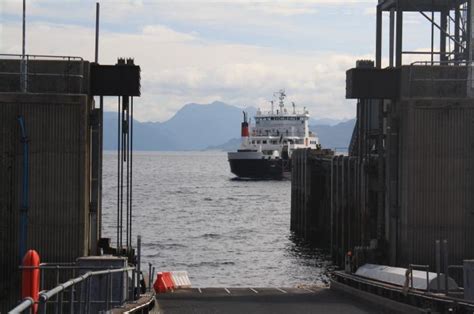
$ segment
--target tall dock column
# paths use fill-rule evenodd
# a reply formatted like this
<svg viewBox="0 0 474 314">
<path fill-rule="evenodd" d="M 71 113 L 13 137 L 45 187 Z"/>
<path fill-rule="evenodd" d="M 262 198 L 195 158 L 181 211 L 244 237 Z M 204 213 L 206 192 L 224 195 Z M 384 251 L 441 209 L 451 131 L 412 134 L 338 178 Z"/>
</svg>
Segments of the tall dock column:
<svg viewBox="0 0 474 314">
<path fill-rule="evenodd" d="M 357 99 L 357 121 L 351 144 L 351 156 L 358 158 L 361 173 L 356 190 L 366 200 L 357 204 L 356 214 L 364 218 L 368 210 L 372 218 L 366 222 L 369 229 L 377 228 L 377 234 L 360 232 L 361 240 L 353 245 L 352 250 L 368 252 L 365 258 L 371 262 L 381 262 L 396 266 L 405 266 L 410 263 L 417 264 L 435 265 L 434 252 L 435 239 L 450 239 L 450 264 L 461 264 L 464 257 L 474 255 L 474 215 L 467 210 L 474 207 L 474 199 L 471 192 L 474 188 L 474 130 L 473 73 L 472 64 L 474 47 L 472 29 L 473 1 L 380 0 L 377 7 L 375 67 L 357 67 L 347 72 L 347 98 Z M 410 14 L 422 16 L 430 26 L 431 48 L 427 51 L 408 51 L 403 49 L 403 17 Z M 389 61 L 388 68 L 383 64 L 384 50 L 382 46 L 382 18 L 387 11 L 390 17 Z M 367 119 L 376 115 L 372 103 L 378 104 L 377 128 L 368 132 L 370 125 Z M 374 197 L 370 191 L 375 191 L 378 196 Z M 354 239 L 360 235 L 353 234 Z"/>
</svg>

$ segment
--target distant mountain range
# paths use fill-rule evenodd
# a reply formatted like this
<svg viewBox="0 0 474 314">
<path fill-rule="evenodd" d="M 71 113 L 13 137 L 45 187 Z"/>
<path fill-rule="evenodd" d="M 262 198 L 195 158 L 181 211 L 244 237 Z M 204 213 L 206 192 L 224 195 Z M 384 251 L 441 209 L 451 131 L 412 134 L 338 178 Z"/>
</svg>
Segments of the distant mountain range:
<svg viewBox="0 0 474 314">
<path fill-rule="evenodd" d="M 170 119 L 164 122 L 141 122 L 134 120 L 134 149 L 144 151 L 175 151 L 198 150 L 222 150 L 227 151 L 235 149 L 240 145 L 240 124 L 242 120 L 242 109 L 222 102 L 214 102 L 208 105 L 192 104 L 187 104 Z M 354 120 L 339 123 L 335 120 L 310 120 L 311 129 L 317 133 L 323 146 L 328 148 L 341 147 L 347 147 L 352 131 Z M 111 112 L 104 112 L 104 150 L 115 150 L 117 146 L 117 113 Z M 255 114 L 256 108 L 250 107 L 245 109 L 252 118 Z"/>
</svg>

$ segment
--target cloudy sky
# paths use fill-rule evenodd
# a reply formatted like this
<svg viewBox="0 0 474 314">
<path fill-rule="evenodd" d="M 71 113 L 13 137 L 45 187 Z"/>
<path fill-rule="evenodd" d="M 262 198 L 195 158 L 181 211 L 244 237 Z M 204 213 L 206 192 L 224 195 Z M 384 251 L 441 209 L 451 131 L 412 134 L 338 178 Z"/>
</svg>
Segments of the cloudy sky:
<svg viewBox="0 0 474 314">
<path fill-rule="evenodd" d="M 373 59 L 375 32 L 375 0 L 326 0 L 276 1 L 222 0 L 218 1 L 192 0 L 101 0 L 101 24 L 100 63 L 115 63 L 117 57 L 133 57 L 142 69 L 142 96 L 136 103 L 137 118 L 142 121 L 163 121 L 169 118 L 186 103 L 208 103 L 217 100 L 241 107 L 250 106 L 265 107 L 275 91 L 286 88 L 289 99 L 309 108 L 313 118 L 351 118 L 356 114 L 354 101 L 345 101 L 345 71 L 354 65 L 357 59 Z M 94 60 L 95 1 L 83 0 L 27 0 L 27 53 L 34 54 L 68 55 L 81 56 L 89 60 Z M 0 0 L 0 53 L 21 53 L 21 0 Z M 405 37 L 407 50 L 430 46 L 422 32 L 430 27 L 417 16 L 408 16 L 405 21 L 406 25 Z M 107 109 L 114 110 L 113 100 L 107 100 Z"/>
</svg>

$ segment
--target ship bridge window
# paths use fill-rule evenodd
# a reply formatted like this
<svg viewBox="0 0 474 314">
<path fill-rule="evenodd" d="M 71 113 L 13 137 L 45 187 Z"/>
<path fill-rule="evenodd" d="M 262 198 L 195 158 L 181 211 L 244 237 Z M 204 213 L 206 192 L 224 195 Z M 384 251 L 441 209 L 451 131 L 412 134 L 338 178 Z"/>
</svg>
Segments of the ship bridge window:
<svg viewBox="0 0 474 314">
<path fill-rule="evenodd" d="M 264 140 L 263 139 L 262 144 L 267 144 L 267 142 L 268 141 Z"/>
<path fill-rule="evenodd" d="M 271 143 L 272 144 L 277 144 L 278 142 L 276 140 L 272 140 Z"/>
</svg>

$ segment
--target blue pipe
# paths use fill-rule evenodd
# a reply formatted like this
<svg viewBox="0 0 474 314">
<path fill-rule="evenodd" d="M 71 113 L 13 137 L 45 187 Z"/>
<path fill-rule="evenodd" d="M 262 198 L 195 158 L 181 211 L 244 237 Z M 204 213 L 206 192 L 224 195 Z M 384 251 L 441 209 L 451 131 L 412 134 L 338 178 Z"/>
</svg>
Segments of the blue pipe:
<svg viewBox="0 0 474 314">
<path fill-rule="evenodd" d="M 27 230 L 28 196 L 29 175 L 28 166 L 28 139 L 26 135 L 25 121 L 23 116 L 18 116 L 17 119 L 20 125 L 21 137 L 20 141 L 21 141 L 23 148 L 23 171 L 22 194 L 22 199 L 20 211 L 20 225 L 19 246 L 19 250 L 20 264 L 26 252 Z"/>
</svg>

